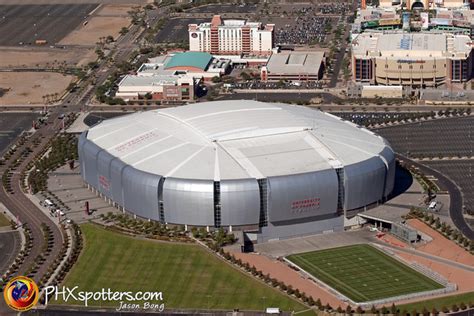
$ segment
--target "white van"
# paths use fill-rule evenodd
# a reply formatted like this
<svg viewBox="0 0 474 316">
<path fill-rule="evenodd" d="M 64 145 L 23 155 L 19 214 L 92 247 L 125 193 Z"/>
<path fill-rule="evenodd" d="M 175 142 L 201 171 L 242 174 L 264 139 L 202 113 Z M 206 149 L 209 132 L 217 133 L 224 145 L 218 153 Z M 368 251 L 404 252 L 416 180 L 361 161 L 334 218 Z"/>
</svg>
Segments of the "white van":
<svg viewBox="0 0 474 316">
<path fill-rule="evenodd" d="M 428 209 L 431 210 L 436 210 L 437 202 L 435 201 L 433 201 L 429 204 Z"/>
<path fill-rule="evenodd" d="M 54 207 L 54 203 L 52 203 L 49 199 L 45 199 L 43 202 L 43 205 L 46 207 L 50 208 Z"/>
</svg>

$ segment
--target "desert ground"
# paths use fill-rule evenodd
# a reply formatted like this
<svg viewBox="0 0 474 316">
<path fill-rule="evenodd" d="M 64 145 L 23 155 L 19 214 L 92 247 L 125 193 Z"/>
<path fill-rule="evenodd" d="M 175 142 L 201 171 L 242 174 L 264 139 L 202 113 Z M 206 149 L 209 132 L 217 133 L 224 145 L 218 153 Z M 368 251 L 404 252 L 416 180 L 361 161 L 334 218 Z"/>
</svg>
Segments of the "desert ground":
<svg viewBox="0 0 474 316">
<path fill-rule="evenodd" d="M 60 42 L 60 44 L 67 45 L 93 45 L 99 41 L 101 37 L 113 36 L 115 40 L 117 38 L 122 27 L 126 27 L 130 25 L 130 18 L 127 12 L 133 9 L 133 5 L 119 4 L 108 4 L 106 5 L 102 5 L 93 12 L 86 25 L 81 25 L 70 33 L 63 39 Z"/>
<path fill-rule="evenodd" d="M 3 47 L 0 51 L 0 68 L 36 68 L 49 67 L 53 64 L 60 64 L 65 61 L 67 66 L 74 66 L 81 67 L 94 60 L 97 58 L 93 48 L 84 48 L 66 49 L 68 50 L 46 48 L 33 51 L 30 49 L 26 48 Z"/>
<path fill-rule="evenodd" d="M 107 5 L 103 5 L 96 11 L 96 15 L 105 16 L 123 16 L 128 17 L 128 11 L 132 10 L 137 5 L 125 4 L 111 4 Z"/>
<path fill-rule="evenodd" d="M 0 75 L 0 88 L 8 90 L 0 99 L 0 105 L 29 104 L 36 104 L 43 103 L 43 96 L 47 94 L 53 94 L 57 93 L 61 95 L 73 79 L 73 76 L 59 74 L 57 73 L 35 72 L 2 72 Z"/>
<path fill-rule="evenodd" d="M 115 40 L 118 37 L 120 29 L 129 25 L 130 23 L 130 19 L 126 17 L 108 17 L 94 16 L 89 20 L 88 24 L 84 26 L 84 25 L 73 31 L 62 40 L 61 39 L 60 44 L 65 45 L 93 45 L 98 42 L 101 37 L 106 37 L 110 35 L 114 37 Z"/>
</svg>

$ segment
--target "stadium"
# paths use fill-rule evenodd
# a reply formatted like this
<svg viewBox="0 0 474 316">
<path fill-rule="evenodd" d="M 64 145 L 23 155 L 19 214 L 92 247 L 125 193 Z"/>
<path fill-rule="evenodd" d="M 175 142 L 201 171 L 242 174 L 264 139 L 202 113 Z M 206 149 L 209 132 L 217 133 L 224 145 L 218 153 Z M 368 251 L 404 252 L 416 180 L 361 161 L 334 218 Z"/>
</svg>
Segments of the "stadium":
<svg viewBox="0 0 474 316">
<path fill-rule="evenodd" d="M 108 120 L 94 126 L 80 136 L 78 148 L 82 178 L 90 188 L 122 210 L 141 217 L 170 224 L 211 228 L 223 227 L 232 231 L 243 231 L 250 240 L 258 242 L 295 236 L 343 230 L 345 214 L 350 210 L 358 210 L 385 200 L 393 190 L 395 174 L 395 156 L 389 144 L 381 137 L 363 128 L 330 114 L 304 107 L 252 101 L 216 101 L 136 113 Z"/>
<path fill-rule="evenodd" d="M 395 32 L 374 32 L 361 33 L 352 41 L 353 80 L 364 84 L 383 85 L 401 85 L 419 87 L 437 86 L 448 83 L 461 83 L 469 81 L 472 76 L 473 55 L 472 50 L 472 42 L 469 36 L 438 33 L 432 32 L 407 33 Z"/>
</svg>

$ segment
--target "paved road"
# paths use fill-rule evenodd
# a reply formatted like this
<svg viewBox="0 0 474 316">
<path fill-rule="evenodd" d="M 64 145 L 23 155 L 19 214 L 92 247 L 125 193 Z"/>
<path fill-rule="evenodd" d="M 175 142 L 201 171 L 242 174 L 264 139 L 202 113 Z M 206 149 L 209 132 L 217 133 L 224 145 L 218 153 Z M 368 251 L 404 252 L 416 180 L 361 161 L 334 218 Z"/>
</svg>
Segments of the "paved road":
<svg viewBox="0 0 474 316">
<path fill-rule="evenodd" d="M 418 162 L 409 159 L 397 153 L 397 157 L 418 168 L 420 171 L 426 175 L 432 175 L 436 178 L 438 183 L 449 192 L 450 196 L 450 203 L 449 214 L 455 226 L 469 239 L 474 240 L 474 231 L 470 227 L 466 221 L 463 215 L 462 210 L 462 196 L 460 190 L 455 183 L 445 176 L 439 172 Z"/>
<path fill-rule="evenodd" d="M 347 23 L 347 18 L 357 9 L 358 3 L 357 1 L 354 1 L 352 5 L 352 10 L 347 13 L 349 14 L 343 17 L 346 19 L 345 24 L 344 33 L 342 36 L 341 40 L 341 44 L 342 44 L 339 52 L 337 55 L 336 61 L 334 66 L 334 70 L 329 83 L 327 87 L 336 87 L 338 80 L 339 73 L 341 69 L 342 63 L 345 53 L 346 48 L 348 44 L 346 40 L 350 33 L 351 26 L 352 24 L 351 23 Z"/>
</svg>

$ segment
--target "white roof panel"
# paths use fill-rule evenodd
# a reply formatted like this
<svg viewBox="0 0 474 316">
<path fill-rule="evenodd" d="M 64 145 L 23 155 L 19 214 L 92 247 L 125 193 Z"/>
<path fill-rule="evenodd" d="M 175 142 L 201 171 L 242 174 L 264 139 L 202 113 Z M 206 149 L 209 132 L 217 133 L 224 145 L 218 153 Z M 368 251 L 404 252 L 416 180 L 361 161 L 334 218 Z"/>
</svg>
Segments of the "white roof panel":
<svg viewBox="0 0 474 316">
<path fill-rule="evenodd" d="M 87 138 L 128 164 L 138 169 L 168 177 L 195 179 L 221 180 L 247 178 L 259 178 L 336 168 L 378 155 L 385 146 L 383 139 L 364 129 L 331 115 L 305 107 L 241 100 L 243 101 L 216 101 L 138 113 L 104 121 L 89 130 Z"/>
</svg>

